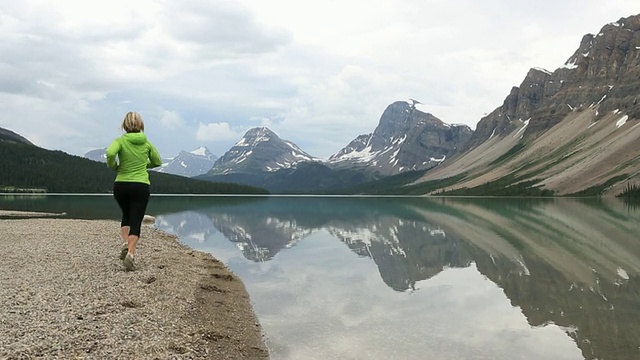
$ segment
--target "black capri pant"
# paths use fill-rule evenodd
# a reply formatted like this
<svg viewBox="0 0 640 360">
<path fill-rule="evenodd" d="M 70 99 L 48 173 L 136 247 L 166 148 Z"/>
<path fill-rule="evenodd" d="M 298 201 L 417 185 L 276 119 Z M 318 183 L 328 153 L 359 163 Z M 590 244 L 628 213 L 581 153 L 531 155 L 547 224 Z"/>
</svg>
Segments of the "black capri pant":
<svg viewBox="0 0 640 360">
<path fill-rule="evenodd" d="M 114 182 L 113 194 L 118 204 L 122 211 L 122 215 L 121 226 L 129 226 L 130 228 L 129 235 L 135 235 L 139 237 L 141 232 L 141 225 L 150 196 L 149 185 L 144 183 L 128 182 Z"/>
</svg>

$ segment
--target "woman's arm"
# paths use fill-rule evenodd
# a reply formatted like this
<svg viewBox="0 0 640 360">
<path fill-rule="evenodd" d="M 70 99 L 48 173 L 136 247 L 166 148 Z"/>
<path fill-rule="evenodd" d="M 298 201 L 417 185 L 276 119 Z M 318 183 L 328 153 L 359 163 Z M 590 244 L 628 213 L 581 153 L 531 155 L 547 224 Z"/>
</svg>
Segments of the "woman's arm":
<svg viewBox="0 0 640 360">
<path fill-rule="evenodd" d="M 162 165 L 162 161 L 159 152 L 151 142 L 148 142 L 150 147 L 149 152 L 149 163 L 147 164 L 147 168 L 154 168 L 159 166 Z"/>
<path fill-rule="evenodd" d="M 120 150 L 120 144 L 119 139 L 115 139 L 109 146 L 106 151 L 106 161 L 108 166 L 114 170 L 117 170 L 118 166 L 117 162 L 116 161 L 116 156 Z"/>
</svg>

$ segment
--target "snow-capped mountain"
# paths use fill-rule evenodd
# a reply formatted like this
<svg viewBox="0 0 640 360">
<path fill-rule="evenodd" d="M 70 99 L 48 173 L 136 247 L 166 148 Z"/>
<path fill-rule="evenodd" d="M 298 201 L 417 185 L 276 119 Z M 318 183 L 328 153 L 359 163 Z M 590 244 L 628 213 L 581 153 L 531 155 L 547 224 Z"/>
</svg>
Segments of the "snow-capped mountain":
<svg viewBox="0 0 640 360">
<path fill-rule="evenodd" d="M 250 174 L 268 172 L 275 172 L 279 170 L 291 168 L 300 162 L 311 162 L 320 160 L 305 152 L 292 142 L 279 138 L 274 132 L 265 127 L 257 127 L 247 131 L 242 138 L 235 145 L 216 161 L 208 175 L 220 175 L 232 173 L 246 173 Z"/>
<path fill-rule="evenodd" d="M 191 177 L 207 173 L 213 166 L 217 158 L 214 154 L 210 152 L 208 148 L 204 147 L 200 147 L 190 152 L 182 151 L 175 157 L 167 160 L 163 160 L 163 165 L 156 171 L 160 172 L 184 176 Z"/>
<path fill-rule="evenodd" d="M 363 168 L 374 171 L 382 175 L 392 175 L 411 170 L 421 170 L 430 168 L 442 162 L 459 151 L 461 147 L 471 136 L 473 132 L 467 125 L 450 125 L 445 123 L 431 114 L 415 109 L 415 102 L 411 105 L 404 101 L 397 101 L 387 107 L 380 119 L 379 124 L 373 133 L 359 136 L 338 152 L 330 157 L 328 162 L 330 166 Z"/>
</svg>

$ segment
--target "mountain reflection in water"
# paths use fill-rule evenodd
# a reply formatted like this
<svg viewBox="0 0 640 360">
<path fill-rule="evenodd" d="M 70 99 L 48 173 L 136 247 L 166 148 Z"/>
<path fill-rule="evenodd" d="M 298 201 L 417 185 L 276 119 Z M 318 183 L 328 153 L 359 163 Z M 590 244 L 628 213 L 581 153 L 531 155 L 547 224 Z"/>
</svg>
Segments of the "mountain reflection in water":
<svg viewBox="0 0 640 360">
<path fill-rule="evenodd" d="M 331 237 L 338 240 L 358 256 L 346 261 L 353 265 L 353 273 L 348 273 L 350 265 L 334 263 L 327 259 L 345 257 L 339 249 L 318 240 L 308 241 L 318 247 L 315 253 L 312 246 L 303 250 L 307 254 L 321 254 L 323 247 L 331 246 L 323 259 L 341 271 L 346 278 L 353 276 L 365 282 L 356 271 L 358 257 L 373 260 L 381 278 L 388 288 L 401 293 L 417 293 L 450 276 L 470 277 L 470 272 L 442 274 L 458 268 L 477 272 L 499 287 L 513 307 L 519 309 L 533 330 L 553 325 L 574 340 L 579 350 L 578 357 L 568 349 L 549 355 L 553 348 L 524 350 L 516 341 L 491 355 L 500 358 L 531 358 L 548 355 L 553 358 L 621 359 L 640 358 L 640 293 L 638 283 L 640 260 L 640 213 L 616 200 L 530 199 L 372 198 L 288 198 L 284 197 L 236 204 L 232 202 L 157 216 L 158 226 L 162 229 L 178 234 L 185 243 L 197 249 L 207 249 L 218 256 L 214 247 L 206 245 L 220 235 L 235 245 L 254 266 L 230 265 L 235 272 L 263 272 L 260 282 L 269 281 L 268 271 L 281 271 L 290 265 L 267 267 L 259 264 L 279 260 L 293 262 L 316 261 L 291 258 L 307 239 Z M 465 358 L 474 353 L 481 357 L 483 344 L 470 346 L 469 352 L 442 354 L 437 351 L 439 345 L 430 344 L 422 355 L 439 358 Z M 275 349 L 274 358 L 294 358 L 296 344 L 282 344 L 283 338 L 270 345 Z M 265 284 L 256 284 L 256 293 L 252 293 L 252 281 L 241 275 L 247 285 L 260 317 L 260 291 L 267 292 Z M 326 294 L 316 294 L 340 302 L 346 300 Z M 261 319 L 269 337 L 269 326 Z M 286 303 L 296 299 L 281 298 Z M 264 313 L 276 311 L 265 307 Z"/>
</svg>

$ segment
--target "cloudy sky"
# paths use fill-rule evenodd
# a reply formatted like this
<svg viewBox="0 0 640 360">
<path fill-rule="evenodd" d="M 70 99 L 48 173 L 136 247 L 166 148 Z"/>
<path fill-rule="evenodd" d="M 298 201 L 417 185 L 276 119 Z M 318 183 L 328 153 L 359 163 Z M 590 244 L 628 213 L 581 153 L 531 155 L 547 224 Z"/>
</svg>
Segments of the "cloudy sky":
<svg viewBox="0 0 640 360">
<path fill-rule="evenodd" d="M 414 98 L 424 103 L 418 108 L 448 123 L 466 123 L 473 129 L 482 116 L 500 105 L 512 86 L 520 85 L 529 68 L 540 67 L 555 71 L 572 55 L 585 33 L 597 33 L 603 25 L 640 12 L 637 0 L 577 0 L 524 2 L 507 0 L 302 0 L 112 0 L 108 2 L 69 0 L 0 0 L 0 126 L 21 134 L 39 146 L 81 155 L 92 149 L 104 147 L 121 134 L 119 127 L 125 112 L 132 110 L 142 113 L 149 136 L 165 158 L 204 145 L 220 157 L 251 128 L 264 125 L 316 157 L 328 157 L 360 134 L 373 132 L 384 109 L 394 101 Z"/>
</svg>

